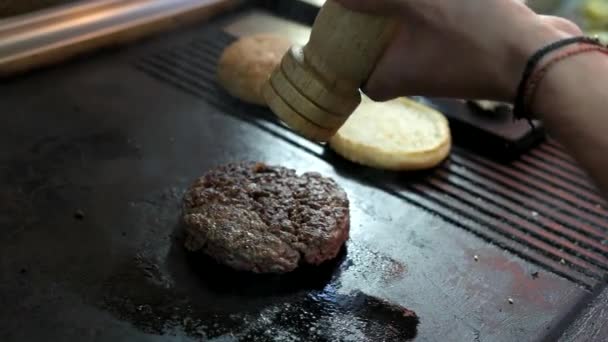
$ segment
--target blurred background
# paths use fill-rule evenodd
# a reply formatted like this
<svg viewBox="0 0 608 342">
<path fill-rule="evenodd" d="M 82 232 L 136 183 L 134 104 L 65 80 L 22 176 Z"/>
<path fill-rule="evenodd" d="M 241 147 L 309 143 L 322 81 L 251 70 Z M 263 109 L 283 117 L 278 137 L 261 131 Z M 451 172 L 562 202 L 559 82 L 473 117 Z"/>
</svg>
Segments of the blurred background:
<svg viewBox="0 0 608 342">
<path fill-rule="evenodd" d="M 537 11 L 545 13 L 556 13 L 561 12 L 576 15 L 577 8 L 590 6 L 593 7 L 592 13 L 600 7 L 604 7 L 608 6 L 608 0 L 528 0 L 528 3 Z M 64 4 L 87 1 L 97 1 L 95 0 L 0 0 L 0 18 L 4 18 L 17 15 L 35 11 Z M 322 4 L 324 0 L 309 0 L 308 2 L 318 4 Z"/>
<path fill-rule="evenodd" d="M 567 17 L 575 21 L 584 28 L 587 32 L 605 35 L 608 30 L 608 0 L 528 0 L 529 5 L 538 12 L 549 14 L 555 14 Z M 79 2 L 89 2 L 97 0 L 0 0 L 0 21 L 3 18 L 11 17 L 57 6 Z M 308 2 L 321 5 L 325 0 L 308 0 Z"/>
<path fill-rule="evenodd" d="M 528 3 L 538 12 L 565 16 L 575 21 L 587 31 L 596 34 L 605 34 L 601 31 L 608 31 L 608 0 L 528 0 Z M 0 21 L 3 18 L 11 17 L 57 6 L 78 2 L 97 1 L 95 0 L 0 0 Z M 322 4 L 324 0 L 309 0 L 309 2 L 317 4 Z"/>
<path fill-rule="evenodd" d="M 0 0 L 0 18 L 4 18 L 35 11 L 64 4 L 77 2 L 83 0 Z M 94 0 L 87 0 L 90 1 L 96 1 Z"/>
</svg>

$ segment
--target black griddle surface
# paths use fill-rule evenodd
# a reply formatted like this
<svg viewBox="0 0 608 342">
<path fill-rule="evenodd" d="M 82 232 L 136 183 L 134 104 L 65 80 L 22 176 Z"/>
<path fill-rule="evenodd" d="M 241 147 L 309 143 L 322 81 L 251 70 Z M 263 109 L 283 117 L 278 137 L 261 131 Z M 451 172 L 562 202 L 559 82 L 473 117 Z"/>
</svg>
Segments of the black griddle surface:
<svg viewBox="0 0 608 342">
<path fill-rule="evenodd" d="M 399 174 L 369 170 L 344 161 L 321 146 L 307 142 L 275 123 L 267 111 L 231 100 L 211 80 L 215 55 L 230 39 L 219 34 L 216 22 L 120 50 L 112 51 L 0 84 L 0 341 L 169 341 L 202 340 L 227 341 L 398 341 L 415 336 L 420 341 L 488 341 L 537 340 L 558 334 L 581 305 L 591 298 L 604 276 L 603 252 L 589 239 L 602 239 L 604 207 L 593 201 L 595 190 L 577 186 L 555 205 L 511 201 L 517 195 L 503 190 L 511 172 L 523 172 L 527 169 L 507 167 L 476 157 L 457 147 L 451 160 L 438 170 L 419 174 Z M 305 171 L 315 171 L 334 178 L 347 190 L 351 203 L 351 237 L 340 259 L 317 270 L 306 270 L 288 277 L 256 277 L 235 273 L 183 250 L 179 220 L 181 195 L 193 180 L 215 165 L 239 160 L 257 160 Z M 555 228 L 538 218 L 541 209 L 567 217 L 570 212 L 581 212 L 580 221 L 570 222 L 580 232 L 581 251 L 554 237 Z M 504 217 L 475 207 L 476 198 L 492 211 L 493 205 L 507 213 Z M 398 313 L 401 307 L 415 311 L 420 323 Z M 523 180 L 539 188 L 544 185 L 531 175 Z M 454 192 L 455 184 L 440 180 L 462 181 L 460 192 Z M 563 172 L 580 172 L 564 163 Z M 187 58 L 165 58 L 169 52 Z M 530 217 L 523 219 L 520 210 L 529 210 Z M 546 151 L 563 153 L 551 144 Z M 527 208 L 542 204 L 539 213 Z"/>
</svg>

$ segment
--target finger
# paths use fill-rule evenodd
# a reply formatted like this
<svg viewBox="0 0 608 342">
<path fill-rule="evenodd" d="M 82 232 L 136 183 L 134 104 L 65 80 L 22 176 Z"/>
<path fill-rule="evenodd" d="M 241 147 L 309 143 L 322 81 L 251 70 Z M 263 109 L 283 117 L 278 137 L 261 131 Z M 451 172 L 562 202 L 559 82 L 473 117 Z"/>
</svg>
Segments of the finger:
<svg viewBox="0 0 608 342">
<path fill-rule="evenodd" d="M 405 68 L 404 52 L 407 47 L 407 39 L 404 39 L 404 33 L 396 34 L 403 39 L 395 39 L 387 48 L 385 52 L 376 65 L 372 73 L 362 89 L 370 98 L 376 101 L 385 101 L 402 95 L 406 95 L 408 91 L 407 86 L 409 83 L 401 72 L 398 77 L 394 71 Z M 399 27 L 400 32 L 404 30 L 403 27 Z"/>
<path fill-rule="evenodd" d="M 345 7 L 355 11 L 364 12 L 383 15 L 391 15 L 403 8 L 404 0 L 395 0 L 334 0 L 339 3 Z"/>
<path fill-rule="evenodd" d="M 370 77 L 362 87 L 362 91 L 370 98 L 375 101 L 384 101 L 407 94 L 407 90 L 400 87 L 399 80 L 395 77 L 387 77 L 391 68 L 387 66 L 392 62 L 386 61 L 386 55 L 383 61 L 382 59 Z"/>
<path fill-rule="evenodd" d="M 571 34 L 576 36 L 583 34 L 582 30 L 573 22 L 564 18 L 553 16 L 541 15 L 541 20 L 550 25 L 566 33 Z"/>
</svg>

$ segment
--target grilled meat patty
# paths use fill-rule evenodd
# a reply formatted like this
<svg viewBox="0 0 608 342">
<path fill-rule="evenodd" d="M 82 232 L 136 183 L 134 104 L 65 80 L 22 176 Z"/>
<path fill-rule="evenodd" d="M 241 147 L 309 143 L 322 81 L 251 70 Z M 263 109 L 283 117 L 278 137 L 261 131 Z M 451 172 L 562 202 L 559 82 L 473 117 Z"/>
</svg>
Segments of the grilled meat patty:
<svg viewBox="0 0 608 342">
<path fill-rule="evenodd" d="M 296 174 L 295 170 L 252 162 L 243 162 L 218 167 L 197 180 L 185 194 L 183 204 L 183 218 L 187 231 L 186 248 L 192 251 L 201 251 L 218 261 L 235 269 L 260 273 L 281 273 L 290 272 L 302 264 L 317 265 L 325 261 L 335 258 L 348 237 L 349 227 L 349 204 L 346 193 L 332 179 L 324 177 L 317 173 Z"/>
</svg>

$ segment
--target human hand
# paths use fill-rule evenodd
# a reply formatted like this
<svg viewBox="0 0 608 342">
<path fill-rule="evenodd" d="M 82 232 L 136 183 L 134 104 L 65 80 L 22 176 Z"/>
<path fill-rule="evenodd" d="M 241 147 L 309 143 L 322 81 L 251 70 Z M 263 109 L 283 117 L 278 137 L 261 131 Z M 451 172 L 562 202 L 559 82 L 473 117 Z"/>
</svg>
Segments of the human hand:
<svg viewBox="0 0 608 342">
<path fill-rule="evenodd" d="M 419 95 L 439 97 L 478 98 L 509 102 L 513 100 L 517 86 L 527 60 L 536 50 L 554 41 L 582 33 L 576 25 L 562 18 L 538 15 L 518 0 L 464 0 L 335 0 L 353 10 L 395 17 L 399 24 L 396 36 L 385 52 L 366 84 L 364 91 L 374 100 L 384 100 L 405 95 Z"/>
</svg>

